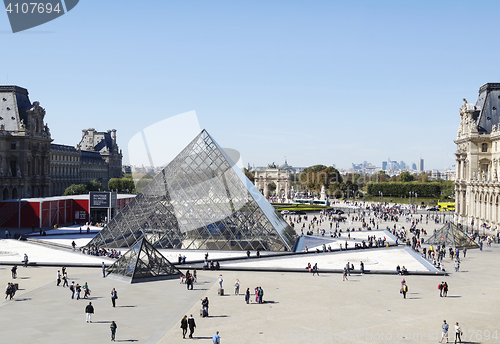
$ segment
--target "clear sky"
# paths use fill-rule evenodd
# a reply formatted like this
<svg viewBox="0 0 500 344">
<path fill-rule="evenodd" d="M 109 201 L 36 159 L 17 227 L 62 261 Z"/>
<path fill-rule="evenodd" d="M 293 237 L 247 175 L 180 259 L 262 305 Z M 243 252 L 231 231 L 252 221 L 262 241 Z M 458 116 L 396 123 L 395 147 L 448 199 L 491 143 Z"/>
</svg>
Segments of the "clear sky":
<svg viewBox="0 0 500 344">
<path fill-rule="evenodd" d="M 32 102 L 38 100 L 47 112 L 46 118 L 55 143 L 75 145 L 80 141 L 82 129 L 93 127 L 101 131 L 114 128 L 126 163 L 128 142 L 140 130 L 172 116 L 195 110 L 201 128 L 207 129 L 220 145 L 238 150 L 244 163 L 260 166 L 273 162 L 283 164 L 284 155 L 292 166 L 323 164 L 345 168 L 365 160 L 379 166 L 387 158 L 412 164 L 423 157 L 426 169 L 441 169 L 454 165 L 455 140 L 460 118 L 458 111 L 464 97 L 475 104 L 480 86 L 488 82 L 500 82 L 500 46 L 498 42 L 500 1 L 382 1 L 214 1 L 117 1 L 80 0 L 79 4 L 64 16 L 27 31 L 12 34 L 6 13 L 0 16 L 1 57 L 0 84 L 27 87 Z"/>
</svg>

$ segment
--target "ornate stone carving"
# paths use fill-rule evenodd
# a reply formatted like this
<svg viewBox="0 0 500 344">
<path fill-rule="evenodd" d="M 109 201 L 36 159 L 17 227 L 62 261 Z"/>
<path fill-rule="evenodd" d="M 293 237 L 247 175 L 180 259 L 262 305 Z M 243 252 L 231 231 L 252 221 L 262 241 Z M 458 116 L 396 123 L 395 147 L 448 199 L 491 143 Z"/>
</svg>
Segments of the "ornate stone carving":
<svg viewBox="0 0 500 344">
<path fill-rule="evenodd" d="M 463 104 L 459 111 L 461 118 L 461 120 L 457 134 L 457 139 L 461 138 L 468 135 L 468 134 L 478 132 L 477 127 L 472 117 L 476 107 L 472 104 L 466 102 L 468 101 L 464 98 L 463 100 Z"/>
</svg>

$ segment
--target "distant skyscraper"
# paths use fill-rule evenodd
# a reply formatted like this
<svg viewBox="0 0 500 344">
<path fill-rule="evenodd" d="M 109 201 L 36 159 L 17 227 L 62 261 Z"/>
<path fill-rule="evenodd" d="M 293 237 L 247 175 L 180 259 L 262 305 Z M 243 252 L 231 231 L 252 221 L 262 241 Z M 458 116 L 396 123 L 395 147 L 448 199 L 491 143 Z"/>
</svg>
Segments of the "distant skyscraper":
<svg viewBox="0 0 500 344">
<path fill-rule="evenodd" d="M 419 171 L 424 171 L 424 159 L 420 159 L 419 162 Z"/>
<path fill-rule="evenodd" d="M 387 170 L 387 163 L 388 162 L 384 161 L 382 163 L 382 170 Z"/>
<path fill-rule="evenodd" d="M 412 170 L 417 170 L 417 168 L 416 163 L 413 163 L 412 166 Z"/>
</svg>

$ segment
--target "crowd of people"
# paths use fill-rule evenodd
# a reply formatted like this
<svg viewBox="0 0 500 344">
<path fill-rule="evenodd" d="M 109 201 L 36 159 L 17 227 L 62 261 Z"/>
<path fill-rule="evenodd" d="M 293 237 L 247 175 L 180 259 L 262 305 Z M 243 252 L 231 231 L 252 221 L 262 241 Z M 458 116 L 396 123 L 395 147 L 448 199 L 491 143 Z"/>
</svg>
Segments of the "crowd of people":
<svg viewBox="0 0 500 344">
<path fill-rule="evenodd" d="M 101 247 L 96 246 L 92 246 L 88 247 L 85 246 L 80 248 L 81 252 L 84 254 L 96 256 L 105 256 L 105 257 L 117 259 L 121 257 L 121 251 L 112 249 L 108 249 Z"/>
</svg>

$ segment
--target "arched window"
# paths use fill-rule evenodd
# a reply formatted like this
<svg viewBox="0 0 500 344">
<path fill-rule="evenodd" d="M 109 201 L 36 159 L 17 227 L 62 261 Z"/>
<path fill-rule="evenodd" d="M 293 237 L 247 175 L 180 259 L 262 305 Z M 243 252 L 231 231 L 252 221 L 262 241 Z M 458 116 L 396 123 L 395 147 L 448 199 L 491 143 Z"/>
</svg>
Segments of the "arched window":
<svg viewBox="0 0 500 344">
<path fill-rule="evenodd" d="M 9 199 L 9 192 L 7 188 L 4 188 L 3 193 L 3 200 L 5 200 Z"/>
<path fill-rule="evenodd" d="M 12 193 L 12 197 L 13 199 L 17 199 L 18 197 L 18 193 L 16 188 L 13 188 Z"/>
<path fill-rule="evenodd" d="M 488 143 L 482 143 L 482 152 L 488 152 Z"/>
</svg>

